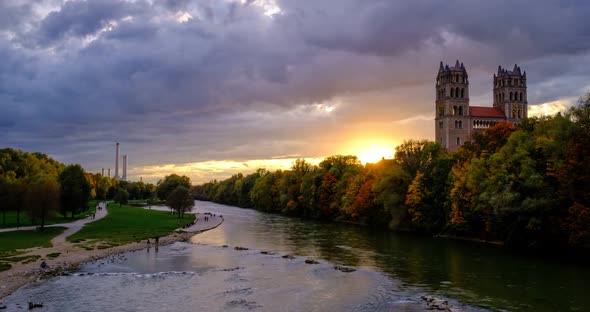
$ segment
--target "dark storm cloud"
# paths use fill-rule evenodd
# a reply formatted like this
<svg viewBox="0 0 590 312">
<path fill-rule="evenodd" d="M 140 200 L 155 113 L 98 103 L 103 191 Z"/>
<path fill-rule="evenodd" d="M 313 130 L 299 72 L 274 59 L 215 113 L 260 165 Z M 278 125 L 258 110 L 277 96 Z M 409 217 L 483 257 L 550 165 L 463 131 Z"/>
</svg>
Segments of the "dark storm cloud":
<svg viewBox="0 0 590 312">
<path fill-rule="evenodd" d="M 140 13 L 144 6 L 141 0 L 133 4 L 117 0 L 102 0 L 100 1 L 67 1 L 58 11 L 54 11 L 48 14 L 42 21 L 38 27 L 37 38 L 37 43 L 43 45 L 51 44 L 60 39 L 67 37 L 82 37 L 94 34 L 99 30 L 107 26 L 109 22 L 117 20 L 123 17 Z"/>
<path fill-rule="evenodd" d="M 0 4 L 0 28 L 2 29 L 13 28 L 23 22 L 22 16 L 29 16 L 31 13 L 31 7 L 29 4 L 17 3 L 12 3 L 8 1 L 2 1 Z"/>
<path fill-rule="evenodd" d="M 532 104 L 579 95 L 589 76 L 590 23 L 586 22 L 590 4 L 584 1 L 570 1 L 564 4 L 550 1 L 432 1 L 288 0 L 276 1 L 282 12 L 272 17 L 266 16 L 257 1 L 236 2 L 227 0 L 193 1 L 186 0 L 144 1 L 105 0 L 97 1 L 48 1 L 30 3 L 26 1 L 0 1 L 0 131 L 0 144 L 47 152 L 73 162 L 83 162 L 92 166 L 111 158 L 111 141 L 120 140 L 140 155 L 133 157 L 133 162 L 146 164 L 164 161 L 178 162 L 205 159 L 243 159 L 293 154 L 318 155 L 311 144 L 302 144 L 342 130 L 341 121 L 355 122 L 398 120 L 432 113 L 432 85 L 439 61 L 453 62 L 459 57 L 470 70 L 472 98 L 487 102 L 491 77 L 499 64 L 510 67 L 517 62 L 529 73 L 529 99 Z M 330 114 L 315 114 L 313 108 L 303 114 L 292 114 L 298 107 L 331 101 L 346 96 L 349 101 Z M 240 113 L 253 119 L 232 118 Z M 89 153 L 93 146 L 104 146 Z"/>
</svg>

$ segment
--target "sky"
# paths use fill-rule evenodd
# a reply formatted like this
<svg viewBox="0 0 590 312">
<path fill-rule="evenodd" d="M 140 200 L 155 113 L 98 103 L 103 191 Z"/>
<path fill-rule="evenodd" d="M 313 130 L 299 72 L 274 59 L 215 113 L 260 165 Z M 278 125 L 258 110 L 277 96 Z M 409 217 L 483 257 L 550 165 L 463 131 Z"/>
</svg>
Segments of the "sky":
<svg viewBox="0 0 590 312">
<path fill-rule="evenodd" d="M 42 152 L 64 163 L 78 163 L 93 173 L 109 168 L 114 174 L 115 142 L 121 143 L 121 154 L 129 155 L 128 178 L 154 182 L 171 173 L 186 174 L 195 184 L 228 177 L 238 172 L 249 173 L 259 168 L 287 169 L 295 158 L 304 158 L 315 164 L 329 155 L 352 154 L 365 161 L 392 157 L 395 146 L 409 139 L 434 139 L 434 84 L 440 61 L 453 66 L 457 59 L 464 63 L 470 77 L 470 105 L 492 106 L 492 77 L 499 65 L 512 69 L 515 63 L 527 72 L 529 113 L 535 115 L 552 114 L 571 106 L 590 89 L 590 1 L 529 1 L 507 0 L 484 1 L 376 0 L 75 0 L 1 0 L 0 5 L 0 146 Z"/>
</svg>

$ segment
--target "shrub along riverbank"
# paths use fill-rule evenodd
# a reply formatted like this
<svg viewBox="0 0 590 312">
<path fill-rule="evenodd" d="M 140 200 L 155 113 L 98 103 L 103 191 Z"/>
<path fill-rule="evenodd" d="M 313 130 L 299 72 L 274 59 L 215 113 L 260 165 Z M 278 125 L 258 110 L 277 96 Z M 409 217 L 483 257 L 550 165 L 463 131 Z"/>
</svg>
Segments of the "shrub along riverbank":
<svg viewBox="0 0 590 312">
<path fill-rule="evenodd" d="M 241 207 L 253 207 L 259 210 L 320 219 L 353 222 L 397 230 L 472 238 L 485 241 L 499 241 L 509 246 L 590 248 L 590 104 L 590 93 L 580 99 L 578 106 L 551 117 L 523 119 L 517 127 L 503 122 L 474 135 L 473 139 L 451 154 L 436 142 L 410 140 L 395 148 L 395 158 L 363 166 L 355 156 L 331 156 L 314 166 L 301 159 L 294 162 L 290 170 L 268 171 L 261 169 L 249 175 L 238 174 L 222 181 L 214 181 L 193 187 L 192 192 L 198 198 Z"/>
</svg>

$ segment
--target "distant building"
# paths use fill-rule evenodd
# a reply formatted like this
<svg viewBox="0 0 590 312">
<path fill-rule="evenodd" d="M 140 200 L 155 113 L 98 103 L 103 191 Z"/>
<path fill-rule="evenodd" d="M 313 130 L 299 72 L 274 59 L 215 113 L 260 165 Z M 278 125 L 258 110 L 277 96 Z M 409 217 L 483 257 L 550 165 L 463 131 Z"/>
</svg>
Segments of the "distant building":
<svg viewBox="0 0 590 312">
<path fill-rule="evenodd" d="M 521 69 L 515 64 L 512 71 L 498 67 L 498 72 L 493 77 L 493 107 L 485 107 L 469 106 L 469 81 L 467 72 L 464 65 L 457 60 L 455 66 L 444 65 L 441 60 L 436 82 L 435 119 L 435 140 L 440 143 L 449 151 L 453 151 L 466 142 L 471 140 L 473 134 L 503 121 L 518 124 L 522 118 L 526 118 L 528 114 L 527 101 L 526 72 L 521 73 Z"/>
</svg>

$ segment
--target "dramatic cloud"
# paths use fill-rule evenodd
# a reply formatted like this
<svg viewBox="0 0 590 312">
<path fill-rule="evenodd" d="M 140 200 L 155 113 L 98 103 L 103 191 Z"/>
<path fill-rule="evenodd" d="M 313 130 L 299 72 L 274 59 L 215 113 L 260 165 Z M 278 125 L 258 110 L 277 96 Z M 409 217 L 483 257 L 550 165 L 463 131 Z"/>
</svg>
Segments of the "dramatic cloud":
<svg viewBox="0 0 590 312">
<path fill-rule="evenodd" d="M 113 167 L 114 141 L 122 142 L 122 152 L 129 155 L 131 178 L 144 174 L 154 179 L 159 174 L 188 169 L 197 183 L 235 171 L 235 167 L 212 174 L 206 168 L 223 161 L 247 172 L 262 166 L 267 158 L 269 167 L 277 166 L 272 157 L 288 155 L 311 158 L 340 153 L 355 153 L 369 143 L 392 146 L 410 138 L 433 138 L 434 80 L 440 59 L 450 64 L 459 59 L 466 64 L 470 76 L 471 102 L 476 105 L 491 105 L 491 77 L 499 65 L 510 67 L 516 62 L 527 71 L 531 112 L 546 113 L 567 107 L 590 88 L 590 23 L 586 22 L 590 7 L 587 1 L 498 1 L 490 2 L 456 1 L 266 0 L 175 0 L 159 1 L 137 0 L 65 1 L 59 0 L 29 1 L 9 0 L 0 3 L 0 145 L 47 153 L 64 162 L 76 162 L 93 171 Z"/>
</svg>

